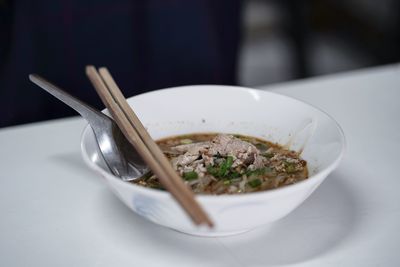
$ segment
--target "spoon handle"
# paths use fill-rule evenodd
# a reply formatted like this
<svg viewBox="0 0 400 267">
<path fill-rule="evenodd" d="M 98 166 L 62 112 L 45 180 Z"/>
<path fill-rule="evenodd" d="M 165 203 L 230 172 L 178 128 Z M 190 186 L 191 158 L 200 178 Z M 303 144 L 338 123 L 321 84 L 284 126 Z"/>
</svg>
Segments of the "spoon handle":
<svg viewBox="0 0 400 267">
<path fill-rule="evenodd" d="M 89 122 L 92 123 L 98 121 L 100 118 L 102 121 L 107 120 L 111 119 L 106 115 L 92 107 L 88 104 L 82 101 L 71 95 L 45 79 L 36 74 L 30 74 L 29 79 L 34 83 L 58 99 L 76 111 Z"/>
</svg>

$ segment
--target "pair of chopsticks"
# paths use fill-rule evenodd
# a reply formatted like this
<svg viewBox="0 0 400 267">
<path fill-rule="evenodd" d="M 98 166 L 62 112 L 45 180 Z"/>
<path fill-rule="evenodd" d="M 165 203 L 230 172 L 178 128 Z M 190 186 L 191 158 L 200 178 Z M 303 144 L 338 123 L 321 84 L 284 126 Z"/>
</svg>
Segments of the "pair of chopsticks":
<svg viewBox="0 0 400 267">
<path fill-rule="evenodd" d="M 129 105 L 116 83 L 107 69 L 103 67 L 98 70 L 93 66 L 86 66 L 86 73 L 101 99 L 110 112 L 115 121 L 125 136 L 131 143 L 163 185 L 173 196 L 192 219 L 195 224 L 206 224 L 212 228 L 213 224 L 194 197 L 194 193 L 185 185 L 180 176 L 176 173 L 171 164 L 143 126 L 139 119 Z"/>
</svg>

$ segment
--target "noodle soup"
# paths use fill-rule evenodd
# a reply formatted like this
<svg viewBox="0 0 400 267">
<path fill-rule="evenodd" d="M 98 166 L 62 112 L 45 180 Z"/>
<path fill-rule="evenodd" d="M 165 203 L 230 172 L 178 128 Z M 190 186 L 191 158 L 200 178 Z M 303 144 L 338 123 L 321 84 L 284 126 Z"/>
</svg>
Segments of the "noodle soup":
<svg viewBox="0 0 400 267">
<path fill-rule="evenodd" d="M 272 189 L 291 184 L 308 178 L 307 162 L 300 158 L 299 153 L 284 148 L 284 147 L 255 137 L 229 134 L 209 133 L 205 134 L 198 134 L 184 135 L 166 138 L 156 142 L 170 161 L 173 167 L 195 193 L 204 194 L 239 194 Z M 147 187 L 164 190 L 164 188 L 155 175 L 150 173 L 134 183 Z"/>
</svg>

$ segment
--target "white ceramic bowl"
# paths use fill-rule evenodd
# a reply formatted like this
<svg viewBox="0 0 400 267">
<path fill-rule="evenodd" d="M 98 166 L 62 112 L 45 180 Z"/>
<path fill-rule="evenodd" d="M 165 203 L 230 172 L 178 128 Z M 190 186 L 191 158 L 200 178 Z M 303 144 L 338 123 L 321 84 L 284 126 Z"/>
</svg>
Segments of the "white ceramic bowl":
<svg viewBox="0 0 400 267">
<path fill-rule="evenodd" d="M 343 155 L 345 144 L 344 136 L 340 127 L 329 115 L 314 107 L 295 99 L 269 92 L 239 87 L 208 85 L 170 88 L 143 94 L 127 99 L 154 139 L 183 134 L 202 132 L 214 132 L 235 133 L 258 137 L 282 144 L 289 144 L 292 149 L 297 150 L 304 146 L 302 156 L 308 163 L 310 178 L 301 182 L 274 190 L 238 195 L 221 195 L 217 196 L 197 195 L 196 197 L 216 225 L 213 229 L 195 226 L 174 199 L 166 192 L 147 188 L 124 182 L 110 173 L 101 160 L 93 134 L 89 126 L 85 128 L 81 142 L 83 158 L 90 167 L 103 176 L 112 190 L 131 210 L 153 222 L 188 234 L 208 236 L 219 236 L 240 233 L 277 220 L 288 214 L 302 203 L 338 165 Z"/>
</svg>

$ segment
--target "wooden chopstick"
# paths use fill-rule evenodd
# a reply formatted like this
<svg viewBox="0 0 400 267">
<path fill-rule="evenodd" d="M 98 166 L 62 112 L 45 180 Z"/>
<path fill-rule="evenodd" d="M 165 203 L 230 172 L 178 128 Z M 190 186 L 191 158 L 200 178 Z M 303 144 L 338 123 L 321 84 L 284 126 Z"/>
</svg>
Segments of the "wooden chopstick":
<svg viewBox="0 0 400 267">
<path fill-rule="evenodd" d="M 182 207 L 189 215 L 196 224 L 207 224 L 212 228 L 213 224 L 207 215 L 195 199 L 192 191 L 184 184 L 182 180 L 172 167 L 170 163 L 158 146 L 150 136 L 136 115 L 127 102 L 111 75 L 106 68 L 99 68 L 100 76 L 94 66 L 87 66 L 85 71 L 103 102 L 110 111 L 114 119 L 124 134 L 149 166 L 165 187 L 175 198 Z"/>
</svg>

